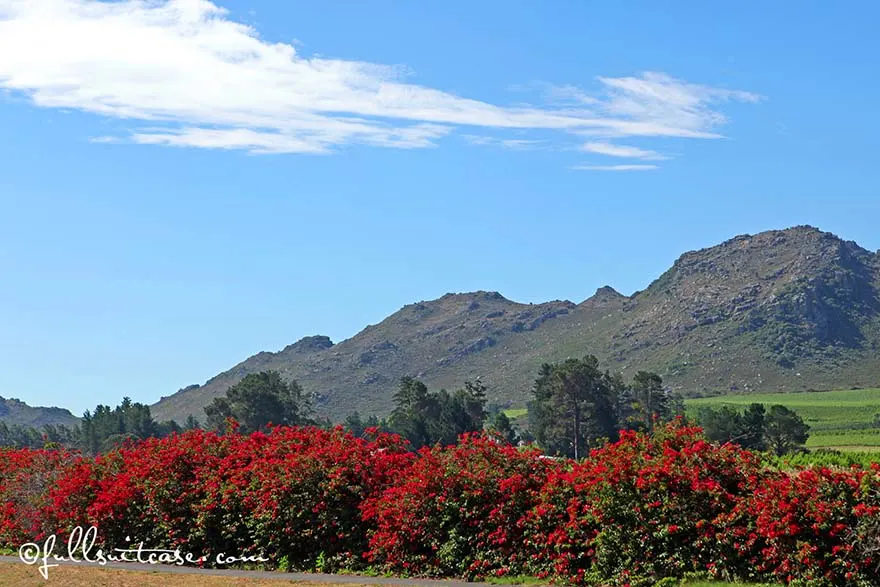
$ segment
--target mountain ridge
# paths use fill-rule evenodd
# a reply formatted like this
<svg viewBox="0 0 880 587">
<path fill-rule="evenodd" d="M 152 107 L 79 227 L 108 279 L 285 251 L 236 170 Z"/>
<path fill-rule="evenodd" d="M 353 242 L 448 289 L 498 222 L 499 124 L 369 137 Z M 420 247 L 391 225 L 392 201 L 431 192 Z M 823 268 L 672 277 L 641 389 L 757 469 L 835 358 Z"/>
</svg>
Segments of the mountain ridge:
<svg viewBox="0 0 880 587">
<path fill-rule="evenodd" d="M 277 368 L 285 377 L 296 379 L 314 399 L 319 413 L 338 419 L 356 408 L 364 414 L 387 414 L 398 379 L 405 375 L 421 378 L 431 387 L 453 388 L 479 376 L 489 387 L 489 399 L 504 404 L 523 404 L 541 363 L 590 353 L 599 356 L 605 367 L 625 374 L 639 368 L 656 370 L 675 388 L 691 396 L 770 387 L 788 390 L 880 384 L 880 367 L 876 366 L 880 339 L 880 255 L 811 226 L 739 235 L 711 247 L 686 252 L 645 289 L 626 296 L 606 285 L 578 304 L 562 299 L 532 305 L 514 302 L 493 291 L 449 293 L 436 299 L 412 303 L 338 344 L 321 335 L 303 338 L 277 352 L 259 352 L 199 386 L 188 387 L 152 406 L 158 419 L 184 419 L 190 412 L 199 418 L 203 406 L 249 372 Z"/>
<path fill-rule="evenodd" d="M 18 399 L 0 397 L 0 421 L 10 426 L 15 425 L 37 428 L 41 428 L 45 425 L 63 425 L 69 427 L 76 425 L 80 420 L 68 410 L 56 407 L 31 406 Z"/>
</svg>

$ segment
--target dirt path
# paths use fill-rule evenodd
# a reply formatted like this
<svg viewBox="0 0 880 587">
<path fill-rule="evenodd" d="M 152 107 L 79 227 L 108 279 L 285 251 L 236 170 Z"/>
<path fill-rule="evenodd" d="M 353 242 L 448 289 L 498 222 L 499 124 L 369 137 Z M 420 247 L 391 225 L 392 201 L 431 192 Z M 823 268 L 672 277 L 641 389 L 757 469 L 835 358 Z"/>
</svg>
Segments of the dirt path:
<svg viewBox="0 0 880 587">
<path fill-rule="evenodd" d="M 234 578 L 318 584 L 381 585 L 394 585 L 420 587 L 473 587 L 478 584 L 461 581 L 374 577 L 355 575 L 339 575 L 308 573 L 286 573 L 270 571 L 249 571 L 229 569 L 201 569 L 192 567 L 165 565 L 151 565 L 132 563 L 108 563 L 104 566 L 79 562 L 62 562 L 60 567 L 49 568 L 49 581 L 44 581 L 40 575 L 37 566 L 27 566 L 14 556 L 0 556 L 0 587 L 4 586 L 3 575 L 13 571 L 23 577 L 32 575 L 38 581 L 32 584 L 52 584 L 54 578 L 67 567 L 88 568 L 97 571 L 103 569 L 122 570 L 153 575 L 160 574 Z M 96 587 L 102 583 L 92 582 L 88 584 Z M 242 586 L 249 586 L 251 582 L 243 582 Z M 182 581 L 168 584 L 183 585 Z"/>
</svg>

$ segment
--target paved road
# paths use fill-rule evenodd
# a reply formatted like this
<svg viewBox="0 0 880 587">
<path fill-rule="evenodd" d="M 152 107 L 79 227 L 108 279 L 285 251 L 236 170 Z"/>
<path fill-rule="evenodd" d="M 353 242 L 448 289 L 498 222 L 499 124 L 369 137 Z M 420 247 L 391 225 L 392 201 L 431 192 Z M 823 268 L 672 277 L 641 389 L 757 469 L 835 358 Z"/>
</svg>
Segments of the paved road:
<svg viewBox="0 0 880 587">
<path fill-rule="evenodd" d="M 487 585 L 451 580 L 410 579 L 377 577 L 354 575 L 340 575 L 309 573 L 286 573 L 270 571 L 251 571 L 228 569 L 203 569 L 192 567 L 168 565 L 157 565 L 130 563 L 107 563 L 104 568 L 131 570 L 166 572 L 176 574 L 196 574 L 248 578 L 285 580 L 290 581 L 303 581 L 338 584 L 394 585 L 420 587 L 475 587 L 475 585 Z M 23 564 L 18 557 L 10 556 L 0 556 L 0 562 Z M 98 566 L 78 561 L 59 563 L 63 565 L 90 566 Z M 514 587 L 501 585 L 496 587 Z M 34 573 L 38 572 L 35 566 Z"/>
</svg>

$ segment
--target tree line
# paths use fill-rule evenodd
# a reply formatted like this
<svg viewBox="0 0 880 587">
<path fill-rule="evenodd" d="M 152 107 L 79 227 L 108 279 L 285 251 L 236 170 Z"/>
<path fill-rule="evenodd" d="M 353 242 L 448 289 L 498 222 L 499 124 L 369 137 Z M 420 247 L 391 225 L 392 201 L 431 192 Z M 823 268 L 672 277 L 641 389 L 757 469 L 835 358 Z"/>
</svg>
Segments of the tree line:
<svg viewBox="0 0 880 587">
<path fill-rule="evenodd" d="M 161 437 L 194 426 L 189 419 L 183 428 L 173 421 L 157 422 L 151 416 L 149 406 L 131 401 L 127 396 L 121 404 L 114 408 L 100 404 L 92 411 L 86 411 L 78 424 L 71 427 L 63 425 L 44 425 L 41 429 L 20 425 L 9 425 L 0 421 L 0 446 L 20 448 L 35 448 L 58 445 L 79 450 L 87 454 L 93 455 L 110 450 L 128 440 L 140 440 L 152 437 Z"/>
<path fill-rule="evenodd" d="M 782 405 L 772 405 L 768 412 L 764 405 L 759 403 L 752 403 L 741 412 L 731 406 L 722 406 L 718 408 L 704 407 L 698 412 L 697 421 L 709 440 L 722 443 L 730 442 L 755 451 L 768 451 L 777 456 L 801 452 L 808 438 L 810 428 L 796 412 Z"/>
<path fill-rule="evenodd" d="M 364 417 L 355 411 L 347 416 L 343 425 L 354 434 L 362 437 L 370 427 L 398 433 L 409 441 L 413 449 L 436 444 L 452 444 L 463 433 L 487 430 L 507 443 L 534 442 L 547 454 L 581 459 L 590 449 L 616 438 L 620 430 L 650 431 L 654 426 L 684 415 L 684 400 L 665 386 L 659 374 L 639 370 L 628 383 L 621 374 L 601 369 L 597 357 L 589 356 L 541 366 L 527 405 L 527 429 L 516 430 L 500 406 L 487 403 L 487 387 L 479 380 L 465 382 L 461 389 L 432 391 L 415 377 L 403 377 L 394 395 L 394 410 L 386 417 Z M 247 375 L 204 408 L 204 427 L 221 433 L 231 432 L 250 433 L 275 425 L 332 427 L 330 420 L 317 418 L 308 397 L 296 381 L 287 381 L 275 370 Z M 0 423 L 0 446 L 34 447 L 53 442 L 94 454 L 112 449 L 125 441 L 159 437 L 203 425 L 190 413 L 183 427 L 172 421 L 157 423 L 152 417 L 148 406 L 126 399 L 116 408 L 100 405 L 92 412 L 86 412 L 77 427 L 47 426 L 42 431 Z M 752 404 L 741 413 L 729 406 L 702 409 L 695 419 L 710 440 L 735 443 L 750 449 L 782 455 L 800 450 L 810 430 L 798 415 L 782 406 L 772 406 L 768 413 L 762 404 Z"/>
</svg>

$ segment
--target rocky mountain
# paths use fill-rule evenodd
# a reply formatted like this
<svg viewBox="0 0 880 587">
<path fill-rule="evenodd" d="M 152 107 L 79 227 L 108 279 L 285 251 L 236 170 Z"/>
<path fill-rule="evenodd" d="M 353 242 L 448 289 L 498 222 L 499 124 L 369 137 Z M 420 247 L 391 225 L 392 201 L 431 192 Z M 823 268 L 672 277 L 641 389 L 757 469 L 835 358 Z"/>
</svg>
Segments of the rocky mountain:
<svg viewBox="0 0 880 587">
<path fill-rule="evenodd" d="M 184 389 L 152 406 L 157 419 L 184 419 L 190 413 L 200 417 L 204 406 L 248 373 L 273 368 L 300 382 L 313 397 L 319 412 L 338 420 L 356 408 L 364 414 L 384 414 L 390 411 L 396 383 L 405 374 L 420 378 L 430 386 L 452 388 L 477 377 L 489 386 L 490 400 L 509 405 L 523 405 L 541 364 L 590 353 L 599 357 L 607 368 L 628 375 L 640 369 L 655 370 L 673 387 L 690 396 L 750 390 L 793 390 L 880 386 L 880 255 L 812 227 L 801 227 L 739 236 L 708 249 L 686 253 L 645 290 L 627 297 L 606 286 L 579 304 L 561 300 L 534 305 L 515 303 L 494 292 L 448 294 L 439 299 L 408 305 L 379 323 L 336 345 L 323 336 L 308 337 L 276 353 L 261 352 L 203 384 Z"/>
<path fill-rule="evenodd" d="M 32 407 L 17 399 L 6 399 L 0 396 L 0 421 L 8 425 L 20 425 L 41 428 L 45 425 L 64 425 L 70 427 L 78 423 L 79 419 L 66 409 L 54 407 Z"/>
</svg>

